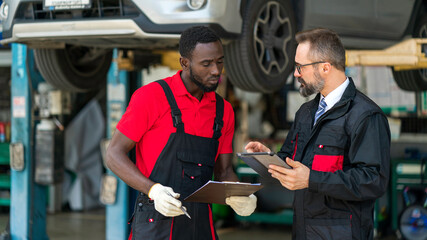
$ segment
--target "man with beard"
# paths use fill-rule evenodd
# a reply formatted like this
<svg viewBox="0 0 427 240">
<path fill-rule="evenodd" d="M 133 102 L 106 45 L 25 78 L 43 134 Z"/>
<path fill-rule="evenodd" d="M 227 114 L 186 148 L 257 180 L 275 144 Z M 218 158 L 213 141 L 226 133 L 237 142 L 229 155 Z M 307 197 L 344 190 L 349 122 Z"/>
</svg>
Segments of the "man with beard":
<svg viewBox="0 0 427 240">
<path fill-rule="evenodd" d="M 352 79 L 345 76 L 345 50 L 337 34 L 329 29 L 314 29 L 298 33 L 296 37 L 298 45 L 295 58 L 295 68 L 294 75 L 301 84 L 300 93 L 304 96 L 318 93 L 314 99 L 302 105 L 295 115 L 295 120 L 278 155 L 293 168 L 288 169 L 273 165 L 269 165 L 269 171 L 286 189 L 295 190 L 293 208 L 294 212 L 293 239 L 365 239 L 373 239 L 374 220 L 374 202 L 386 191 L 389 177 L 390 161 L 390 133 L 387 118 L 375 103 L 356 89 Z M 271 151 L 260 142 L 249 142 L 246 147 L 248 152 Z"/>
<path fill-rule="evenodd" d="M 218 181 L 239 181 L 232 168 L 232 140 L 234 132 L 234 113 L 230 104 L 214 92 L 218 85 L 223 67 L 224 56 L 221 40 L 209 27 L 191 27 L 181 34 L 179 46 L 181 70 L 171 77 L 166 78 L 139 88 L 133 95 L 126 111 L 119 122 L 107 151 L 107 166 L 123 181 L 139 192 L 135 205 L 130 239 L 157 239 L 161 240 L 178 239 L 218 239 L 213 223 L 211 205 L 204 203 L 183 203 L 182 200 L 214 177 Z M 250 215 L 256 207 L 256 196 L 250 195 L 249 197 L 233 196 L 226 199 L 226 203 L 230 205 L 237 214 L 244 216 Z M 136 145 L 136 165 L 129 159 L 127 154 Z M 188 214 L 184 215 L 185 210 Z"/>
</svg>

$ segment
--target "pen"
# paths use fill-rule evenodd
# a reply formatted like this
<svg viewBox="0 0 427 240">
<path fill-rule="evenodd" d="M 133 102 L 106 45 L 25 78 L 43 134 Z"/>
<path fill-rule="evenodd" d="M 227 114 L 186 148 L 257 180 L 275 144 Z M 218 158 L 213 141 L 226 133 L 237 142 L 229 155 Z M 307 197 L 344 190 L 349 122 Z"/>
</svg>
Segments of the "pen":
<svg viewBox="0 0 427 240">
<path fill-rule="evenodd" d="M 191 219 L 190 215 L 188 213 L 182 205 L 180 208 L 189 219 Z"/>
<path fill-rule="evenodd" d="M 180 208 L 186 216 L 190 219 L 191 219 L 190 215 L 188 213 L 182 205 Z M 167 192 L 169 196 L 174 197 L 168 192 Z"/>
</svg>

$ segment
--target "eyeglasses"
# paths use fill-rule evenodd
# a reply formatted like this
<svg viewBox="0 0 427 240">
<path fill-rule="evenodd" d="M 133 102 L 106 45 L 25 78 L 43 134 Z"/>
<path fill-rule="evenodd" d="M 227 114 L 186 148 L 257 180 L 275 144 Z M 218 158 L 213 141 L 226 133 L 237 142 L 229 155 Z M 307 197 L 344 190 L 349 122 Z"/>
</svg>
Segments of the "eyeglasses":
<svg viewBox="0 0 427 240">
<path fill-rule="evenodd" d="M 312 65 L 321 63 L 325 63 L 325 61 L 317 61 L 319 62 L 315 62 L 307 64 L 300 65 L 296 64 L 295 67 L 300 75 L 301 73 L 302 75 L 302 71 L 301 69 L 302 67 Z"/>
</svg>

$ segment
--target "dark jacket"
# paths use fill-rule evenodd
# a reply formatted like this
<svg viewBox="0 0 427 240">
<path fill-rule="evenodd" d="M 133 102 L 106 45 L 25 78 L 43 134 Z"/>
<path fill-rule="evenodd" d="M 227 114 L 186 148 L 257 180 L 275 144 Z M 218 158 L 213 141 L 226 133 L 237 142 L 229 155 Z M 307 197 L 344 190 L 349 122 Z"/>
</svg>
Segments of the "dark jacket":
<svg viewBox="0 0 427 240">
<path fill-rule="evenodd" d="M 380 108 L 371 100 L 356 89 L 350 77 L 350 82 L 339 102 L 319 118 L 317 124 L 313 126 L 314 115 L 317 109 L 320 97 L 319 93 L 313 100 L 302 105 L 296 114 L 294 123 L 279 154 L 284 160 L 287 156 L 301 162 L 310 168 L 309 188 L 295 191 L 294 200 L 293 239 L 337 239 L 341 240 L 352 239 L 373 239 L 373 224 L 374 204 L 376 199 L 385 193 L 389 178 L 390 160 L 390 132 L 387 119 Z"/>
</svg>

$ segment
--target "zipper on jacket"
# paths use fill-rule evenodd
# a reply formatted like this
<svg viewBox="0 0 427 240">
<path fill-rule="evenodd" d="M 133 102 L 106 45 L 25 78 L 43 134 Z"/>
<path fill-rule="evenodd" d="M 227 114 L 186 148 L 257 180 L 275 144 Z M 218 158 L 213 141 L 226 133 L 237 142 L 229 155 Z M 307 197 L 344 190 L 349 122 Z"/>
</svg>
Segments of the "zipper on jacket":
<svg viewBox="0 0 427 240">
<path fill-rule="evenodd" d="M 295 158 L 296 153 L 297 149 L 298 141 L 298 132 L 296 135 L 295 143 L 294 152 L 292 158 L 293 161 Z"/>
</svg>

